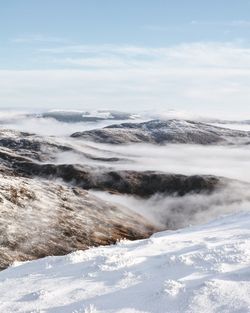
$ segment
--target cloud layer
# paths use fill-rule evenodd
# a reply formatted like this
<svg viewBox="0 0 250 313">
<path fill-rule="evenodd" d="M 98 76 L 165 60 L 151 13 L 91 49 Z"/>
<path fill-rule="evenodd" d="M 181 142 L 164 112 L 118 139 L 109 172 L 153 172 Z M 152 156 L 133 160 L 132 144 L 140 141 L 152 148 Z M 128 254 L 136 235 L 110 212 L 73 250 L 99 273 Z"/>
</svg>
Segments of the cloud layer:
<svg viewBox="0 0 250 313">
<path fill-rule="evenodd" d="M 245 116 L 250 113 L 248 102 L 250 95 L 249 85 L 250 79 L 250 49 L 240 44 L 204 43 L 194 43 L 162 48 L 157 48 L 130 46 L 102 45 L 98 46 L 72 45 L 56 46 L 52 48 L 39 48 L 37 55 L 37 63 L 41 67 L 41 59 L 44 63 L 44 69 L 34 70 L 0 70 L 0 83 L 2 87 L 0 93 L 0 102 L 2 107 L 59 108 L 105 108 L 139 110 L 145 110 L 154 108 L 160 111 L 172 108 L 190 110 L 197 114 L 209 115 L 232 118 Z"/>
</svg>

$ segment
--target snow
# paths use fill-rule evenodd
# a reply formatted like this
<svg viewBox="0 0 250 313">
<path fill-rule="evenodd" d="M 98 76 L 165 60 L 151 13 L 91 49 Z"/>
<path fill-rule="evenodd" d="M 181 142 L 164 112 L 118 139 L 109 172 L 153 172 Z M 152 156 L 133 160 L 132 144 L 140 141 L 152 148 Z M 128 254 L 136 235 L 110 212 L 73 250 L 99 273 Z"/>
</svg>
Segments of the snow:
<svg viewBox="0 0 250 313">
<path fill-rule="evenodd" d="M 206 225 L 191 227 L 182 230 L 157 233 L 149 239 L 138 241 L 122 241 L 113 246 L 93 248 L 86 251 L 79 251 L 63 257 L 49 257 L 35 261 L 18 264 L 0 273 L 0 312 L 9 313 L 17 312 L 82 313 L 150 313 L 199 313 L 203 312 L 212 313 L 250 312 L 250 213 L 244 212 L 220 218 Z"/>
</svg>

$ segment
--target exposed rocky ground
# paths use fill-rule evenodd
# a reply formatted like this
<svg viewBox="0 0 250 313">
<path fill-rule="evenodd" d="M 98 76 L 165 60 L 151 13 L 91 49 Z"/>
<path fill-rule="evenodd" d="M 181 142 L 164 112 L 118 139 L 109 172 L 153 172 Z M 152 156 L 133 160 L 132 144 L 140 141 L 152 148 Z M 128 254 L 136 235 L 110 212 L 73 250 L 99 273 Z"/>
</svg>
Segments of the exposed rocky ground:
<svg viewBox="0 0 250 313">
<path fill-rule="evenodd" d="M 136 171 L 119 171 L 111 170 L 101 167 L 91 167 L 86 165 L 72 164 L 58 164 L 52 163 L 56 155 L 60 152 L 71 150 L 72 148 L 68 146 L 58 144 L 52 139 L 46 139 L 36 136 L 24 133 L 2 131 L 0 139 L 0 154 L 1 164 L 5 172 L 7 170 L 16 176 L 52 178 L 55 179 L 59 178 L 76 186 L 79 186 L 86 190 L 93 189 L 112 192 L 116 192 L 124 194 L 132 194 L 144 197 L 147 197 L 158 192 L 168 194 L 174 194 L 183 195 L 190 192 L 210 192 L 214 190 L 220 182 L 220 179 L 212 176 L 195 176 L 175 175 L 151 171 L 138 172 Z M 90 158 L 95 157 L 88 154 L 83 154 Z"/>
<path fill-rule="evenodd" d="M 110 244 L 124 238 L 133 239 L 145 238 L 157 230 L 151 223 L 141 216 L 120 206 L 116 206 L 101 200 L 85 191 L 81 188 L 70 187 L 58 182 L 1 175 L 0 180 L 0 267 L 1 270 L 16 261 L 21 261 L 34 259 L 50 255 L 62 255 L 76 250 L 83 249 L 93 246 Z"/>
<path fill-rule="evenodd" d="M 240 142 L 249 143 L 250 141 L 250 133 L 246 132 L 217 127 L 203 123 L 190 121 L 176 120 L 161 121 L 160 119 L 147 122 L 139 123 L 123 123 L 121 124 L 108 126 L 101 129 L 96 129 L 88 131 L 74 133 L 71 137 L 79 138 L 100 143 L 118 144 L 141 143 L 161 144 L 168 143 L 174 143 L 205 144 L 225 144 L 242 143 Z"/>
<path fill-rule="evenodd" d="M 88 153 L 74 151 L 74 146 L 66 144 L 60 144 L 55 138 L 45 138 L 27 133 L 5 130 L 0 130 L 0 269 L 3 269 L 15 261 L 34 259 L 50 255 L 59 255 L 94 246 L 114 243 L 122 238 L 135 239 L 145 238 L 161 228 L 153 222 L 121 205 L 116 205 L 90 194 L 87 190 L 95 190 L 124 195 L 130 195 L 145 199 L 155 194 L 162 194 L 166 196 L 182 197 L 188 194 L 200 194 L 209 195 L 218 190 L 227 186 L 228 181 L 220 177 L 196 175 L 190 176 L 163 173 L 155 171 L 143 171 L 115 170 L 110 168 L 98 166 L 89 166 L 82 164 L 57 164 L 55 160 L 58 154 L 73 151 L 87 158 L 104 161 L 105 158 L 100 158 Z M 107 158 L 107 162 L 116 162 L 115 158 Z M 176 211 L 184 209 L 177 206 Z"/>
</svg>

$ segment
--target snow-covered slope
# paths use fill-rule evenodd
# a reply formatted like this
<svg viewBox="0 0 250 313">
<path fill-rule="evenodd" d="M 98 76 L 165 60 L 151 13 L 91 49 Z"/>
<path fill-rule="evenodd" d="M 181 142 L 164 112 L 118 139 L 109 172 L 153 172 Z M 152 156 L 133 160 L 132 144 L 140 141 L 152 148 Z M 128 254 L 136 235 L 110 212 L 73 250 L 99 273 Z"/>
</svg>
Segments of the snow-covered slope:
<svg viewBox="0 0 250 313">
<path fill-rule="evenodd" d="M 202 144 L 206 145 L 211 144 L 229 144 L 242 142 L 243 143 L 248 143 L 249 141 L 250 133 L 242 131 L 232 130 L 226 128 L 218 127 L 198 122 L 179 120 L 168 120 L 166 121 L 158 120 L 149 121 L 140 123 L 125 123 L 107 126 L 101 129 L 97 129 L 86 131 L 73 133 L 72 138 L 79 138 L 100 143 L 120 144 L 139 143 L 161 144 L 168 143 Z"/>
<path fill-rule="evenodd" d="M 8 269 L 0 273 L 0 311 L 5 313 L 22 312 L 78 313 L 82 312 L 89 313 L 99 312 L 140 313 L 144 312 L 165 313 L 198 313 L 207 312 L 228 313 L 232 312 L 245 313 L 250 312 L 250 213 L 238 213 L 238 214 L 222 218 L 209 224 L 172 232 L 165 232 L 159 233 L 146 240 L 132 242 L 126 241 L 113 246 L 95 248 L 61 257 L 51 257 L 19 265 Z"/>
</svg>

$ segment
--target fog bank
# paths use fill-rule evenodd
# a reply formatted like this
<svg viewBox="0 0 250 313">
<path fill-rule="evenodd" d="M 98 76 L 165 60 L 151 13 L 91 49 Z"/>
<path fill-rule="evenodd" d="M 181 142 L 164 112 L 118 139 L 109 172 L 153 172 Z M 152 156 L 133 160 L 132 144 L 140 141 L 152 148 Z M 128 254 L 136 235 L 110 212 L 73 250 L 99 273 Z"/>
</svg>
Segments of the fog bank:
<svg viewBox="0 0 250 313">
<path fill-rule="evenodd" d="M 227 188 L 219 189 L 211 194 L 188 194 L 182 197 L 174 196 L 166 196 L 161 194 L 157 194 L 148 199 L 141 199 L 137 197 L 126 195 L 118 195 L 102 192 L 92 191 L 93 194 L 106 201 L 128 207 L 131 210 L 142 215 L 163 229 L 176 229 L 186 227 L 190 225 L 196 225 L 205 223 L 220 216 L 233 213 L 250 210 L 250 191 L 249 186 L 238 182 L 228 184 Z"/>
</svg>

